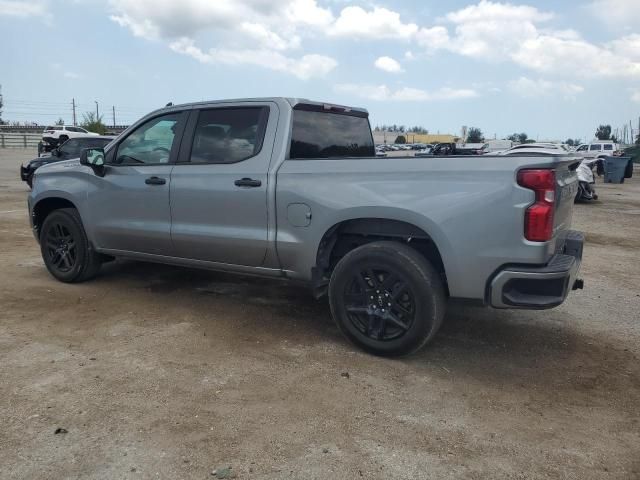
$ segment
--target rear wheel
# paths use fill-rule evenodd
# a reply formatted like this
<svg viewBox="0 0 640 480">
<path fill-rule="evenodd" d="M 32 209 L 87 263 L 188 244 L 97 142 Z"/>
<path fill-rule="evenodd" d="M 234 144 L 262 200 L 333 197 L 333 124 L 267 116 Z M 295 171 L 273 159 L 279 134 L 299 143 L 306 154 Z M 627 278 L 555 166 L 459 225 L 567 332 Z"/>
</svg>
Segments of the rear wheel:
<svg viewBox="0 0 640 480">
<path fill-rule="evenodd" d="M 82 224 L 78 211 L 72 207 L 56 210 L 47 216 L 43 223 L 40 234 L 40 242 L 42 257 L 49 272 L 57 279 L 63 282 L 72 283 L 85 281 L 96 275 L 100 268 L 101 262 L 101 256 L 92 250 Z"/>
<path fill-rule="evenodd" d="M 381 241 L 362 246 L 350 252 L 341 259 L 333 272 L 329 287 L 329 298 L 333 317 L 342 333 L 357 345 L 370 353 L 383 356 L 407 355 L 418 350 L 431 340 L 441 325 L 444 316 L 445 304 L 444 288 L 439 274 L 421 254 L 406 245 L 396 242 Z"/>
</svg>

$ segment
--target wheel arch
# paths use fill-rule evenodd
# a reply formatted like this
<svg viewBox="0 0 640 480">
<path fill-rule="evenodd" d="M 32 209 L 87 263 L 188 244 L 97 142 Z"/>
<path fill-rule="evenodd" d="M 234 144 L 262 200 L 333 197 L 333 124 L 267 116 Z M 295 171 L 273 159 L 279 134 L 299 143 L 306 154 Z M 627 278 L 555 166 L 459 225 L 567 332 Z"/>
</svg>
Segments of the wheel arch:
<svg viewBox="0 0 640 480">
<path fill-rule="evenodd" d="M 392 240 L 406 244 L 420 252 L 434 267 L 441 275 L 446 290 L 448 295 L 447 268 L 446 257 L 443 253 L 442 248 L 444 242 L 438 232 L 434 235 L 412 221 L 400 220 L 396 218 L 359 216 L 340 220 L 327 229 L 321 238 L 316 250 L 315 266 L 312 273 L 314 290 L 317 297 L 325 294 L 328 280 L 337 261 L 350 251 L 364 244 L 382 240 Z"/>
<path fill-rule="evenodd" d="M 70 200 L 63 197 L 54 196 L 43 198 L 36 203 L 35 204 L 32 210 L 32 218 L 33 228 L 37 238 L 39 239 L 41 228 L 48 215 L 57 210 L 64 208 L 73 208 L 78 210 L 77 206 Z"/>
</svg>

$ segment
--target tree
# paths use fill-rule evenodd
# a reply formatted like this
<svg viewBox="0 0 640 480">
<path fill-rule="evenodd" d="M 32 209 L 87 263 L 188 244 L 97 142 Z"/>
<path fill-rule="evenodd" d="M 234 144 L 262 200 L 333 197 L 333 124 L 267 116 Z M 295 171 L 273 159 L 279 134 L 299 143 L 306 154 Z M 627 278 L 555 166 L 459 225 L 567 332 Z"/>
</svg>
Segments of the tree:
<svg viewBox="0 0 640 480">
<path fill-rule="evenodd" d="M 479 128 L 473 127 L 471 127 L 468 131 L 467 139 L 467 143 L 480 143 L 484 142 L 484 138 L 482 132 Z"/>
<path fill-rule="evenodd" d="M 507 140 L 509 140 L 513 142 L 521 143 L 522 144 L 527 143 L 528 137 L 527 133 L 521 132 L 523 133 L 515 133 L 507 137 Z"/>
<path fill-rule="evenodd" d="M 83 120 L 80 126 L 86 129 L 86 130 L 104 135 L 106 133 L 107 129 L 105 125 L 102 121 L 102 116 L 98 116 L 93 112 L 87 112 L 83 114 Z"/>
<path fill-rule="evenodd" d="M 598 140 L 610 140 L 611 132 L 611 126 L 609 125 L 600 125 L 597 129 L 595 133 L 595 135 Z"/>
<path fill-rule="evenodd" d="M 61 126 L 65 124 L 64 120 L 60 117 L 55 123 L 55 125 Z"/>
<path fill-rule="evenodd" d="M 610 139 L 613 143 L 617 143 L 619 142 L 618 138 L 614 135 L 612 135 L 611 134 Z"/>
<path fill-rule="evenodd" d="M 404 135 L 400 135 L 398 136 L 397 136 L 394 143 L 397 144 L 406 144 L 406 138 Z"/>
</svg>

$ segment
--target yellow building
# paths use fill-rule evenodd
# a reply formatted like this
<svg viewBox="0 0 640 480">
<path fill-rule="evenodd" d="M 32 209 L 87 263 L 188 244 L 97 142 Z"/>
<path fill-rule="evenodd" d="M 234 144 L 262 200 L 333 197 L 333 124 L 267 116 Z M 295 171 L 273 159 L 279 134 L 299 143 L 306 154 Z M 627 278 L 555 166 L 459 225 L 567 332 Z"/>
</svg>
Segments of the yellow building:
<svg viewBox="0 0 640 480">
<path fill-rule="evenodd" d="M 455 143 L 459 140 L 459 136 L 455 136 L 450 134 L 424 134 L 410 133 L 392 132 L 374 131 L 373 134 L 375 144 L 393 144 L 398 136 L 404 136 L 407 143 L 422 143 L 426 144 L 447 143 Z"/>
</svg>

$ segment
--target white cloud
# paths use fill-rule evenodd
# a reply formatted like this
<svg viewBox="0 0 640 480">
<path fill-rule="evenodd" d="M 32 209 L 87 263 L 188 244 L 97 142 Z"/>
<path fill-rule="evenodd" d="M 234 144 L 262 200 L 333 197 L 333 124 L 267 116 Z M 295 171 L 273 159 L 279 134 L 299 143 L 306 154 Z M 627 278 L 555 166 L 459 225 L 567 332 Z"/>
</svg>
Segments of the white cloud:
<svg viewBox="0 0 640 480">
<path fill-rule="evenodd" d="M 301 48 L 303 36 L 311 30 L 328 26 L 334 19 L 330 10 L 319 6 L 316 0 L 183 0 L 110 0 L 113 11 L 111 19 L 131 31 L 134 35 L 152 40 L 166 41 L 172 50 L 190 56 L 203 63 L 249 64 L 287 73 L 303 79 L 324 75 L 335 68 L 338 63 L 328 56 L 311 53 L 294 58 L 281 52 Z M 214 47 L 209 49 L 196 45 L 195 40 L 196 36 L 208 39 Z"/>
<path fill-rule="evenodd" d="M 629 76 L 633 77 L 640 76 L 640 62 L 634 62 L 609 50 L 582 40 L 570 40 L 556 37 L 552 35 L 540 35 L 524 42 L 511 56 L 514 61 L 524 67 L 541 72 L 575 76 L 578 71 L 581 76 L 593 77 L 598 76 Z"/>
<path fill-rule="evenodd" d="M 72 79 L 76 79 L 80 78 L 80 75 L 74 72 L 70 71 L 67 71 L 62 75 L 66 78 Z"/>
<path fill-rule="evenodd" d="M 379 69 L 391 73 L 400 73 L 404 71 L 402 67 L 399 62 L 392 58 L 387 56 L 382 56 L 375 60 L 374 66 Z"/>
<path fill-rule="evenodd" d="M 584 91 L 584 87 L 580 85 L 568 82 L 556 81 L 556 82 L 544 79 L 539 79 L 535 80 L 523 76 L 515 80 L 508 83 L 509 90 L 518 95 L 525 98 L 533 98 L 545 96 L 559 95 L 567 99 L 575 99 L 576 96 Z"/>
<path fill-rule="evenodd" d="M 25 19 L 38 18 L 46 25 L 52 25 L 53 21 L 53 16 L 49 8 L 49 4 L 48 0 L 33 0 L 29 1 L 19 0 L 0 0 L 0 17 L 4 16 L 13 17 L 19 19 Z"/>
<path fill-rule="evenodd" d="M 602 21 L 611 26 L 616 28 L 625 27 L 636 27 L 640 20 L 640 2 L 637 0 L 595 0 L 588 5 L 589 10 L 598 21 Z"/>
<path fill-rule="evenodd" d="M 518 6 L 506 3 L 495 3 L 487 0 L 483 0 L 476 5 L 472 5 L 446 15 L 445 19 L 455 25 L 455 35 L 451 40 L 449 48 L 459 54 L 497 61 L 505 59 L 521 44 L 525 41 L 536 37 L 537 33 L 536 24 L 550 20 L 553 15 L 529 6 Z"/>
<path fill-rule="evenodd" d="M 640 103 L 640 89 L 636 89 L 631 91 L 631 97 L 630 97 L 633 102 Z"/>
<path fill-rule="evenodd" d="M 20 0 L 0 0 L 0 16 L 4 15 L 9 16 L 25 18 L 27 17 L 38 16 L 44 17 L 50 15 L 46 4 L 41 1 L 34 1 L 28 2 Z"/>
<path fill-rule="evenodd" d="M 419 30 L 415 40 L 428 51 L 443 49 L 480 61 L 497 62 L 513 62 L 524 68 L 544 73 L 563 76 L 573 76 L 579 71 L 581 76 L 630 77 L 640 77 L 640 35 L 632 34 L 601 46 L 586 41 L 575 30 L 555 30 L 541 27 L 554 17 L 554 13 L 541 11 L 534 7 L 482 0 L 478 3 L 446 14 L 443 20 L 453 25 L 453 32 L 442 26 Z M 640 1 L 628 2 L 612 0 L 602 0 L 620 5 L 624 4 L 632 11 Z"/>
<path fill-rule="evenodd" d="M 231 65 L 252 65 L 283 72 L 290 73 L 299 78 L 305 80 L 313 77 L 324 76 L 337 66 L 337 62 L 330 57 L 312 54 L 306 55 L 296 59 L 288 57 L 279 52 L 263 49 L 237 49 L 213 48 L 206 52 L 195 46 L 193 40 L 185 37 L 170 44 L 170 48 L 176 52 L 190 56 L 202 63 L 215 64 L 219 63 Z"/>
<path fill-rule="evenodd" d="M 295 24 L 299 24 L 320 27 L 324 27 L 332 23 L 334 19 L 332 12 L 328 9 L 322 8 L 318 6 L 315 0 L 293 0 L 285 9 L 287 19 Z"/>
<path fill-rule="evenodd" d="M 607 45 L 608 49 L 613 53 L 633 61 L 640 61 L 640 34 L 631 34 L 609 42 Z"/>
<path fill-rule="evenodd" d="M 417 43 L 428 51 L 434 51 L 439 49 L 448 47 L 450 42 L 449 34 L 446 28 L 441 26 L 436 26 L 431 28 L 422 28 L 417 32 L 415 36 Z"/>
<path fill-rule="evenodd" d="M 370 100 L 385 101 L 399 101 L 397 102 L 412 101 L 416 102 L 423 101 L 450 100 L 472 98 L 477 96 L 477 92 L 471 89 L 454 89 L 446 87 L 430 92 L 422 89 L 407 87 L 403 87 L 395 90 L 385 85 L 353 84 L 340 84 L 335 86 L 335 90 L 341 93 L 345 93 Z"/>
<path fill-rule="evenodd" d="M 340 15 L 328 31 L 329 35 L 376 39 L 401 39 L 408 40 L 416 34 L 418 30 L 418 26 L 413 23 L 403 23 L 400 19 L 400 15 L 396 12 L 380 7 L 374 7 L 372 11 L 367 11 L 358 6 L 348 6 L 341 11 Z"/>
</svg>

